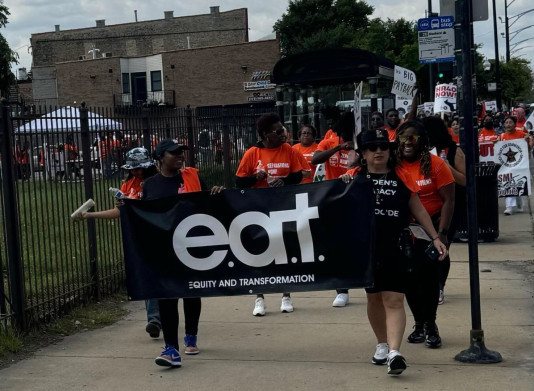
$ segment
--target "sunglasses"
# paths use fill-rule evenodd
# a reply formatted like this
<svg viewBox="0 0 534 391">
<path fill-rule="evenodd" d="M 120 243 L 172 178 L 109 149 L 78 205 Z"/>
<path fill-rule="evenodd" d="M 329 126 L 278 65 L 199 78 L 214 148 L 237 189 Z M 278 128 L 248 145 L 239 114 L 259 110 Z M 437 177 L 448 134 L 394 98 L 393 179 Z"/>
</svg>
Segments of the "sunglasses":
<svg viewBox="0 0 534 391">
<path fill-rule="evenodd" d="M 408 141 L 412 142 L 417 143 L 420 136 L 418 135 L 400 135 L 399 137 L 399 141 L 402 143 L 404 143 Z"/>
<path fill-rule="evenodd" d="M 281 128 L 267 132 L 270 133 L 274 133 L 278 135 L 280 135 L 284 134 L 285 129 L 284 128 Z"/>
<path fill-rule="evenodd" d="M 371 144 L 368 144 L 363 148 L 372 152 L 376 152 L 379 148 L 382 151 L 390 150 L 389 149 L 390 146 L 389 143 L 375 143 Z"/>
</svg>

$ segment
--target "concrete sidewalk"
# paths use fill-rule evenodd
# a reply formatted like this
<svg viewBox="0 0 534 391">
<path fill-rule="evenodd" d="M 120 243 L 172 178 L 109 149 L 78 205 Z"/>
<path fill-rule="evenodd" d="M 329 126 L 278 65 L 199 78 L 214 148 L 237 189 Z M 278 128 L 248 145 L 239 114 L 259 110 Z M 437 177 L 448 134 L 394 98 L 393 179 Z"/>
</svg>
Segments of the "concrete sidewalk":
<svg viewBox="0 0 534 391">
<path fill-rule="evenodd" d="M 453 262 L 446 290 L 446 303 L 438 308 L 438 323 L 444 346 L 436 350 L 404 342 L 401 351 L 408 361 L 408 369 L 400 376 L 387 376 L 387 367 L 370 364 L 376 342 L 367 320 L 364 290 L 351 290 L 349 305 L 345 308 L 330 307 L 336 292 L 330 291 L 298 293 L 292 295 L 296 312 L 289 314 L 279 313 L 280 295 L 266 295 L 267 315 L 261 319 L 252 316 L 254 297 L 247 296 L 204 299 L 199 336 L 200 356 L 183 358 L 183 368 L 169 369 L 154 365 L 154 358 L 162 351 L 163 339 L 151 340 L 144 331 L 145 316 L 143 303 L 135 302 L 125 304 L 130 311 L 126 318 L 109 327 L 68 337 L 59 343 L 37 351 L 34 356 L 0 371 L 0 390 L 132 390 L 257 390 L 486 390 L 534 391 L 534 247 L 532 217 L 529 207 L 525 213 L 504 217 L 500 208 L 500 237 L 496 243 L 483 243 L 479 246 L 482 323 L 487 348 L 501 352 L 504 361 L 498 364 L 463 364 L 453 360 L 456 354 L 469 347 L 469 334 L 471 327 L 470 296 L 467 244 L 454 244 L 451 251 Z M 407 307 L 408 321 L 405 337 L 410 333 L 413 322 Z M 179 334 L 183 338 L 183 324 Z"/>
</svg>

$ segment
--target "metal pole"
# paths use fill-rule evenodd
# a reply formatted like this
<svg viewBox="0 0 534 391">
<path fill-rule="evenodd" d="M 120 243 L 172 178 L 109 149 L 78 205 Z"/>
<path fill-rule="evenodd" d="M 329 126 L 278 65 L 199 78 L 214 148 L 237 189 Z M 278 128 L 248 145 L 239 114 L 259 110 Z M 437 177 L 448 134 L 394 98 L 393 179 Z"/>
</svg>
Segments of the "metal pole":
<svg viewBox="0 0 534 391">
<path fill-rule="evenodd" d="M 434 83 L 433 66 L 432 62 L 428 64 L 429 70 L 429 101 L 434 101 L 435 88 Z M 432 15 L 432 1 L 428 0 L 428 16 L 431 17 Z"/>
<path fill-rule="evenodd" d="M 463 57 L 461 72 L 461 77 L 458 83 L 459 101 L 458 109 L 460 121 L 465 133 L 465 150 L 466 162 L 468 226 L 468 236 L 471 306 L 472 328 L 470 332 L 470 347 L 456 355 L 455 359 L 462 362 L 493 363 L 502 361 L 501 354 L 486 349 L 484 342 L 484 333 L 481 327 L 480 292 L 478 261 L 478 233 L 475 172 L 476 149 L 477 143 L 475 137 L 476 133 L 475 116 L 475 100 L 476 94 L 474 90 L 474 55 L 472 13 L 472 4 L 470 0 L 457 0 L 456 5 L 456 17 L 455 27 L 457 36 L 463 37 L 457 45 L 455 52 L 457 57 Z"/>
<path fill-rule="evenodd" d="M 506 44 L 506 62 L 510 62 L 510 48 L 509 29 L 509 20 L 507 12 L 508 7 L 508 3 L 507 0 L 505 0 L 505 24 Z"/>
<path fill-rule="evenodd" d="M 86 199 L 90 199 L 94 198 L 93 183 L 91 164 L 91 138 L 89 130 L 88 109 L 83 101 L 80 107 L 80 126 L 82 149 L 84 190 Z M 93 287 L 93 296 L 96 300 L 100 300 L 100 293 L 99 274 L 97 252 L 96 227 L 95 219 L 87 219 L 87 230 L 89 250 L 89 254 L 90 270 Z"/>
<path fill-rule="evenodd" d="M 12 144 L 12 133 L 11 120 L 9 112 L 10 108 L 3 99 L 0 108 L 0 151 L 2 158 L 1 168 L 4 216 L 6 228 L 4 234 L 6 239 L 7 253 L 7 261 L 9 277 L 9 293 L 11 301 L 11 311 L 14 317 L 14 324 L 17 329 L 24 331 L 26 328 L 25 301 L 24 278 L 24 269 L 21 256 L 20 223 L 16 183 L 15 168 L 13 163 Z"/>
<path fill-rule="evenodd" d="M 289 91 L 290 95 L 290 113 L 291 129 L 292 140 L 298 139 L 298 129 L 297 104 L 296 91 L 296 87 L 290 87 Z"/>
<path fill-rule="evenodd" d="M 501 111 L 502 104 L 501 99 L 500 71 L 500 63 L 498 41 L 497 21 L 496 10 L 496 0 L 492 0 L 493 6 L 493 19 L 494 35 L 495 57 L 495 73 L 496 91 L 497 111 Z"/>
<path fill-rule="evenodd" d="M 228 188 L 233 188 L 233 177 L 231 167 L 230 151 L 231 149 L 230 137 L 230 133 L 228 121 L 228 111 L 223 105 L 222 112 L 222 117 L 223 149 L 223 163 L 225 187 Z"/>
</svg>

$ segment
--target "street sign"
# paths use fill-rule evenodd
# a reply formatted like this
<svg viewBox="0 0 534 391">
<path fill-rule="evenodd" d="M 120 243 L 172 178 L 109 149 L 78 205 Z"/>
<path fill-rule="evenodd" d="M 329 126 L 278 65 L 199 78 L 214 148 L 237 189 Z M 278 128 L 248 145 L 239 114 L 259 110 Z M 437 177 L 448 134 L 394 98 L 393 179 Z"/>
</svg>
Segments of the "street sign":
<svg viewBox="0 0 534 391">
<path fill-rule="evenodd" d="M 489 16 L 488 5 L 488 0 L 473 0 L 472 2 L 473 22 L 482 21 L 488 20 Z M 441 15 L 455 15 L 455 0 L 440 0 L 440 6 L 439 10 Z"/>
<path fill-rule="evenodd" d="M 454 62 L 454 49 L 455 45 L 454 32 L 454 16 L 440 16 L 438 17 L 424 18 L 418 20 L 418 29 L 419 57 L 420 63 Z"/>
</svg>

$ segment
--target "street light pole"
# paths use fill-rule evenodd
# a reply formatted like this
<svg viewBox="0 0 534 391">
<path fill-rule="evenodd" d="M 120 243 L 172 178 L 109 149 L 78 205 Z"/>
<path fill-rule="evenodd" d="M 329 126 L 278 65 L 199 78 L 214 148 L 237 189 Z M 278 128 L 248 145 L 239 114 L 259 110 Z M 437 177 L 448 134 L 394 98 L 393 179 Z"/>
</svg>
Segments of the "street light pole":
<svg viewBox="0 0 534 391">
<path fill-rule="evenodd" d="M 510 51 L 509 32 L 509 20 L 507 11 L 508 7 L 508 5 L 507 0 L 505 0 L 505 23 L 506 43 L 506 62 L 510 62 Z"/>
<path fill-rule="evenodd" d="M 496 0 L 492 0 L 493 10 L 494 39 L 495 55 L 495 73 L 496 91 L 496 95 L 497 111 L 501 111 L 501 96 L 500 73 L 500 64 L 498 44 L 497 18 L 496 11 Z"/>
</svg>

